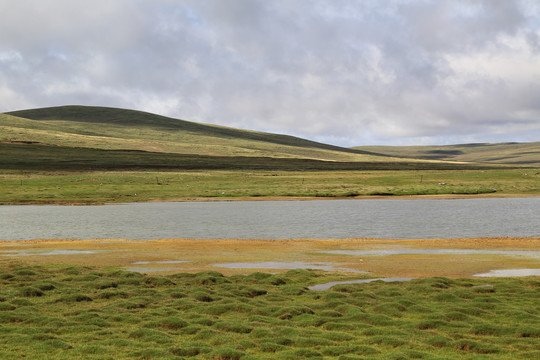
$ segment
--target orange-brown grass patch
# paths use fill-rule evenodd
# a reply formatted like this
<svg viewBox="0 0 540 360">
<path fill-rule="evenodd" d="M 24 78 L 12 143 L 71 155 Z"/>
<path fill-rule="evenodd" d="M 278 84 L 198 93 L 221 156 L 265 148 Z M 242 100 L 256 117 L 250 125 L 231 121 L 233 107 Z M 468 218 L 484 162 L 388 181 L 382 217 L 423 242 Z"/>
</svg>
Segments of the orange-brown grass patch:
<svg viewBox="0 0 540 360">
<path fill-rule="evenodd" d="M 268 269 L 246 268 L 242 269 L 216 268 L 215 264 L 231 263 L 284 262 L 302 262 L 308 264 L 328 264 L 336 269 L 332 272 L 368 271 L 375 276 L 408 276 L 419 277 L 434 276 L 465 277 L 495 269 L 520 268 L 540 268 L 540 258 L 494 254 L 454 255 L 438 255 L 418 254 L 378 256 L 360 256 L 328 254 L 323 251 L 336 250 L 363 250 L 404 248 L 449 249 L 540 250 L 540 237 L 497 237 L 491 238 L 401 240 L 360 238 L 348 239 L 303 239 L 281 240 L 241 239 L 167 239 L 142 241 L 114 239 L 72 240 L 46 240 L 42 239 L 20 242 L 0 242 L 0 261 L 17 261 L 27 264 L 77 264 L 93 266 L 116 266 L 133 269 L 139 268 L 144 272 L 159 272 L 164 274 L 179 272 L 196 272 L 210 270 L 215 270 L 228 274 L 250 273 L 256 271 L 277 273 L 284 269 Z M 41 255 L 52 250 L 96 251 L 91 253 L 52 255 Z M 25 256 L 17 256 L 18 252 L 23 252 Z"/>
</svg>

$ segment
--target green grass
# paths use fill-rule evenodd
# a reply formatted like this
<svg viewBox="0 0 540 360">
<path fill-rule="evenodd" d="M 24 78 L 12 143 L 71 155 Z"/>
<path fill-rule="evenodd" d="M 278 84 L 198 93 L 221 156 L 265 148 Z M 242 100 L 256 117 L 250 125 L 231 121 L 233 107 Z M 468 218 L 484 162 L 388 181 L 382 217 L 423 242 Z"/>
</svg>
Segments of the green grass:
<svg viewBox="0 0 540 360">
<path fill-rule="evenodd" d="M 537 278 L 454 279 L 440 278 L 418 279 L 401 283 L 377 282 L 337 287 L 321 292 L 308 291 L 305 286 L 337 279 L 344 276 L 306 270 L 293 270 L 279 275 L 263 274 L 224 276 L 215 272 L 154 277 L 112 269 L 98 269 L 76 266 L 27 266 L 13 263 L 0 265 L 0 349 L 4 358 L 61 359 L 304 359 L 399 359 L 404 358 L 443 359 L 532 359 L 537 358 L 540 333 L 540 283 Z M 477 285 L 492 284 L 491 292 L 479 291 Z"/>
<path fill-rule="evenodd" d="M 390 170 L 354 171 L 316 171 L 214 170 L 198 171 L 194 170 L 178 171 L 42 171 L 34 172 L 0 171 L 0 203 L 60 203 L 64 202 L 93 203 L 135 202 L 157 200 L 181 200 L 197 198 L 280 197 L 328 197 L 339 198 L 381 195 L 393 196 L 451 194 L 481 194 L 490 193 L 512 195 L 538 195 L 540 191 L 540 173 L 529 169 L 494 169 L 457 171 L 442 170 L 394 171 Z"/>
<path fill-rule="evenodd" d="M 467 194 L 539 195 L 538 168 L 513 169 L 499 165 L 468 164 L 389 157 L 363 151 L 337 147 L 288 136 L 241 130 L 201 124 L 136 111 L 99 107 L 66 106 L 14 112 L 0 115 L 0 203 L 98 203 L 205 198 L 272 197 L 333 197 Z"/>
<path fill-rule="evenodd" d="M 197 169 L 204 170 L 226 169 L 231 170 L 332 170 L 368 170 L 387 169 L 391 170 L 422 169 L 485 169 L 493 167 L 447 163 L 442 163 L 391 161 L 387 158 L 383 161 L 331 161 L 306 158 L 285 158 L 249 156 L 220 156 L 151 152 L 136 150 L 109 150 L 36 144 L 0 143 L 0 169 L 8 169 L 26 171 L 50 171 L 127 170 L 165 170 L 169 171 Z"/>
</svg>

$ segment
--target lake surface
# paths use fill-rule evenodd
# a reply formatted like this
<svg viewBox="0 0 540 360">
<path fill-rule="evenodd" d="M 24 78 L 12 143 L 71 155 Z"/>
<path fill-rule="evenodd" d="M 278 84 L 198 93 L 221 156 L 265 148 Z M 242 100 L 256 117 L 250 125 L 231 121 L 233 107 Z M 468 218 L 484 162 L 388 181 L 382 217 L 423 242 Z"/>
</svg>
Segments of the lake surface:
<svg viewBox="0 0 540 360">
<path fill-rule="evenodd" d="M 38 205 L 0 206 L 0 240 L 14 241 L 19 240 L 65 238 L 77 239 L 106 238 L 137 239 L 186 238 L 218 239 L 223 238 L 289 239 L 300 238 L 338 238 L 367 237 L 397 239 L 511 236 L 540 236 L 540 198 L 524 198 L 457 199 L 453 200 L 427 199 L 379 199 L 345 200 L 281 201 L 188 202 L 142 203 L 97 206 L 58 206 Z"/>
</svg>

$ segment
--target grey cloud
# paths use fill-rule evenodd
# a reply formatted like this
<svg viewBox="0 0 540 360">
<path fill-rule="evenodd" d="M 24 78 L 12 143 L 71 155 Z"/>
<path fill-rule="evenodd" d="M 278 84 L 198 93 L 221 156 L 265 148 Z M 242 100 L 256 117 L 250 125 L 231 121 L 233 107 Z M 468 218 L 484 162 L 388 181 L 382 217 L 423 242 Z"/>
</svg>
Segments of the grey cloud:
<svg viewBox="0 0 540 360">
<path fill-rule="evenodd" d="M 22 107 L 47 106 L 74 103 L 135 108 L 191 120 L 265 131 L 281 132 L 348 146 L 371 143 L 453 142 L 500 140 L 501 129 L 506 129 L 508 140 L 514 141 L 540 135 L 540 70 L 534 65 L 540 63 L 539 42 L 540 7 L 533 2 L 476 0 L 466 1 L 413 0 L 371 1 L 229 0 L 225 1 L 169 0 L 66 1 L 0 0 L 0 112 Z M 528 69 L 529 76 L 524 76 L 515 68 Z M 22 15 L 30 21 L 21 24 Z"/>
</svg>

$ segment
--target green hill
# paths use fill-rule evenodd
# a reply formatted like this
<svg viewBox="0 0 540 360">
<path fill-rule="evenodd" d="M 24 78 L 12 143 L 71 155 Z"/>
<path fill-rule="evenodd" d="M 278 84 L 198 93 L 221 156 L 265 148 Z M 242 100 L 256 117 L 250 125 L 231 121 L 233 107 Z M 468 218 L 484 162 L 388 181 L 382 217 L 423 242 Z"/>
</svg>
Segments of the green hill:
<svg viewBox="0 0 540 360">
<path fill-rule="evenodd" d="M 370 169 L 444 169 L 470 167 L 462 164 L 435 160 L 411 159 L 378 154 L 364 150 L 344 148 L 320 143 L 290 136 L 229 128 L 186 121 L 139 111 L 102 107 L 76 106 L 63 106 L 10 112 L 0 115 L 0 167 L 7 169 L 223 169 L 333 170 Z"/>
<path fill-rule="evenodd" d="M 507 143 L 483 143 L 437 146 L 363 146 L 355 147 L 352 149 L 374 152 L 391 156 L 410 158 L 425 159 L 448 161 L 467 162 L 497 164 L 523 165 L 530 166 L 540 166 L 540 142 L 520 143 L 511 142 Z"/>
<path fill-rule="evenodd" d="M 30 141 L 48 145 L 115 150 L 140 150 L 154 152 L 219 156 L 255 156 L 293 158 L 302 158 L 335 161 L 374 161 L 374 155 L 364 151 L 338 147 L 302 139 L 296 137 L 236 129 L 175 119 L 139 111 L 100 107 L 74 106 L 55 107 L 18 111 L 3 114 L 0 118 L 0 126 L 2 130 L 0 141 Z"/>
<path fill-rule="evenodd" d="M 378 154 L 364 150 L 342 148 L 289 136 L 235 129 L 180 120 L 137 111 L 100 107 L 65 106 L 12 112 L 0 115 L 0 203 L 103 203 L 221 198 L 302 197 L 338 197 L 408 195 L 516 194 L 538 194 L 537 174 L 530 175 L 507 165 L 441 161 L 437 159 L 416 159 Z"/>
</svg>

